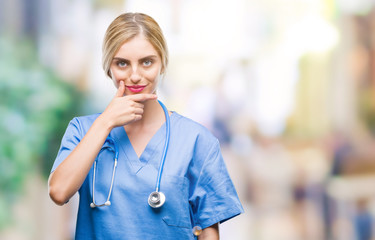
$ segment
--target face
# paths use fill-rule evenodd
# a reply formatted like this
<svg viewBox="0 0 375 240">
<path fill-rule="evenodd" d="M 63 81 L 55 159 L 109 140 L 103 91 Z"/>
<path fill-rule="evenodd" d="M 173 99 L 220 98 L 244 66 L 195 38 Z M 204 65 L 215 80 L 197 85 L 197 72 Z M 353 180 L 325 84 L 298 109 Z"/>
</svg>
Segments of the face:
<svg viewBox="0 0 375 240">
<path fill-rule="evenodd" d="M 150 42 L 141 34 L 140 34 L 123 44 L 113 58 L 110 69 L 115 86 L 118 88 L 120 81 L 124 81 L 125 85 L 125 95 L 128 95 L 140 93 L 155 93 L 160 77 L 162 66 L 161 58 Z"/>
</svg>

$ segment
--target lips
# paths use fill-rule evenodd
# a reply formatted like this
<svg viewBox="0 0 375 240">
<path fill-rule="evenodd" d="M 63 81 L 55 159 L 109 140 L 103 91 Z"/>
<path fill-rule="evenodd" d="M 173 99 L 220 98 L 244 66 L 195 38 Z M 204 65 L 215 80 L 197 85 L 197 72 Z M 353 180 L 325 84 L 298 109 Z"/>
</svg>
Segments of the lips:
<svg viewBox="0 0 375 240">
<path fill-rule="evenodd" d="M 126 86 L 130 91 L 134 93 L 138 93 L 142 91 L 146 86 L 147 85 L 130 85 Z"/>
</svg>

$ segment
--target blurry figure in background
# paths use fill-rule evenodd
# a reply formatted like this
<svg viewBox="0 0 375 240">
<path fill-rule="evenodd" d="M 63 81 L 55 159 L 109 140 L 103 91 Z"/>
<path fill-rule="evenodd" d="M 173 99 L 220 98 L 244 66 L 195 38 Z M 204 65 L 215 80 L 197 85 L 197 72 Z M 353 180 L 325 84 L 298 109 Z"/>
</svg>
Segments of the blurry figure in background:
<svg viewBox="0 0 375 240">
<path fill-rule="evenodd" d="M 348 137 L 344 136 L 343 134 L 337 133 L 335 137 L 333 157 L 333 161 L 332 165 L 331 174 L 333 176 L 337 176 L 342 175 L 344 170 L 345 164 L 348 161 L 347 156 L 353 151 L 353 147 L 349 140 L 348 141 Z"/>
<path fill-rule="evenodd" d="M 298 169 L 296 175 L 294 183 L 294 204 L 293 204 L 295 223 L 296 228 L 301 239 L 307 240 L 324 239 L 324 226 L 322 222 L 323 215 L 320 211 L 322 207 L 322 199 L 325 190 L 324 185 L 320 182 L 316 182 L 311 180 L 311 175 L 315 173 L 310 172 L 305 169 Z M 318 159 L 307 159 L 306 157 L 305 161 L 313 161 Z"/>
<path fill-rule="evenodd" d="M 127 13 L 119 16 L 109 26 L 105 36 L 103 48 L 103 68 L 118 89 L 116 94 L 103 113 L 74 118 L 70 123 L 64 136 L 49 179 L 49 190 L 51 198 L 59 205 L 63 205 L 78 191 L 80 195 L 76 232 L 76 239 L 194 239 L 198 234 L 200 239 L 219 239 L 218 224 L 243 213 L 243 209 L 222 157 L 219 142 L 206 128 L 175 112 L 169 112 L 157 98 L 156 92 L 159 80 L 166 70 L 168 59 L 167 47 L 161 29 L 154 19 L 144 14 L 136 13 Z M 158 190 L 161 178 L 161 189 L 165 195 Z"/>
<path fill-rule="evenodd" d="M 368 203 L 367 199 L 359 199 L 357 203 L 357 212 L 355 216 L 354 217 L 354 223 L 355 231 L 357 236 L 357 240 L 371 240 L 373 236 L 373 229 L 372 231 L 373 225 L 373 218 L 368 208 Z"/>
<path fill-rule="evenodd" d="M 327 175 L 326 185 L 330 179 L 330 178 L 339 176 L 343 174 L 345 162 L 347 161 L 346 157 L 352 150 L 352 145 L 349 141 L 347 136 L 344 134 L 339 132 L 335 132 L 332 136 L 330 147 L 332 152 L 332 164 L 328 177 Z M 330 239 L 334 237 L 335 233 L 334 232 L 335 219 L 336 219 L 338 215 L 337 210 L 337 205 L 335 200 L 324 191 L 323 198 L 323 204 L 322 209 L 324 228 L 326 239 Z"/>
<path fill-rule="evenodd" d="M 373 221 L 374 216 L 371 209 L 370 200 L 371 202 L 375 193 L 373 186 L 375 179 L 374 175 L 375 169 L 374 159 L 375 153 L 373 140 L 361 137 L 339 133 L 335 133 L 334 137 L 333 152 L 333 161 L 330 176 L 330 182 L 327 182 L 328 188 L 324 208 L 327 239 L 341 239 L 349 235 L 358 240 L 369 240 L 373 239 L 373 230 L 374 226 Z"/>
<path fill-rule="evenodd" d="M 291 210 L 292 204 L 292 193 L 293 173 L 294 169 L 290 157 L 285 148 L 278 139 L 262 135 L 259 131 L 253 136 L 254 144 L 247 163 L 249 179 L 252 183 L 251 193 L 253 218 L 255 219 L 253 228 L 254 230 L 254 239 L 284 239 L 297 240 L 298 236 L 295 229 Z"/>
</svg>

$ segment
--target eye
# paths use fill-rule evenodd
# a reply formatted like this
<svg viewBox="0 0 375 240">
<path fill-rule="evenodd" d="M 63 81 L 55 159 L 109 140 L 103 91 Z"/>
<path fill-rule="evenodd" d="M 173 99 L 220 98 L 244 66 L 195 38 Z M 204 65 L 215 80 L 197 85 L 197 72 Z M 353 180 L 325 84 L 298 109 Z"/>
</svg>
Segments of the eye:
<svg viewBox="0 0 375 240">
<path fill-rule="evenodd" d="M 146 59 L 143 63 L 144 66 L 150 66 L 152 64 L 152 60 L 148 59 Z"/>
<path fill-rule="evenodd" d="M 116 65 L 122 68 L 127 66 L 127 63 L 124 61 L 119 61 L 115 64 L 118 64 Z"/>
</svg>

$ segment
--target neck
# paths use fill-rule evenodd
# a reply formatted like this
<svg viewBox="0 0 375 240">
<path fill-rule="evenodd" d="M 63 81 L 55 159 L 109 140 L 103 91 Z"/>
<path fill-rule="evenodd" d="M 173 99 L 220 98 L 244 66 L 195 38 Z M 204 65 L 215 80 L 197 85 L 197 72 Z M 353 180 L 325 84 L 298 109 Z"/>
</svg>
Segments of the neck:
<svg viewBox="0 0 375 240">
<path fill-rule="evenodd" d="M 142 119 L 138 121 L 136 121 L 125 126 L 125 130 L 137 129 L 151 126 L 155 124 L 160 124 L 160 122 L 164 122 L 165 121 L 164 112 L 162 108 L 157 100 L 149 100 L 144 103 L 144 113 L 143 111 Z"/>
</svg>

